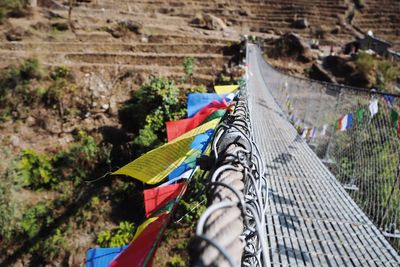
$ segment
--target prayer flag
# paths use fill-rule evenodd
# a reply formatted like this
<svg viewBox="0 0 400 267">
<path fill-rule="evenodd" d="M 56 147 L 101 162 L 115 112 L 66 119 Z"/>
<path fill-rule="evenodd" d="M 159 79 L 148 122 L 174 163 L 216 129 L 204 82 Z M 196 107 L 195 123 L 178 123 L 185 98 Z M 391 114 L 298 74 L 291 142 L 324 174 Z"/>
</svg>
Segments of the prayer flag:
<svg viewBox="0 0 400 267">
<path fill-rule="evenodd" d="M 120 254 L 110 263 L 109 267 L 133 267 L 146 266 L 152 259 L 158 246 L 157 242 L 159 241 L 159 235 L 162 228 L 169 216 L 168 212 L 157 217 L 153 217 L 147 220 L 141 225 L 139 226 L 135 235 L 132 241 L 126 249 Z"/>
<path fill-rule="evenodd" d="M 219 109 L 214 112 L 202 122 L 203 124 L 208 122 L 217 118 L 220 118 L 224 116 L 226 112 L 227 111 L 223 109 Z"/>
<path fill-rule="evenodd" d="M 189 156 L 196 151 L 196 148 L 192 148 L 191 144 L 195 140 L 196 136 L 216 127 L 220 120 L 221 119 L 216 119 L 195 128 L 172 141 L 145 154 L 128 164 L 113 173 L 114 175 L 118 174 L 125 175 L 132 177 L 148 184 L 156 184 L 160 182 L 183 162 Z"/>
<path fill-rule="evenodd" d="M 313 128 L 311 136 L 311 139 L 314 139 L 317 135 L 318 130 L 316 129 L 318 128 L 314 127 Z"/>
<path fill-rule="evenodd" d="M 301 137 L 305 139 L 307 137 L 307 133 L 309 131 L 305 128 L 303 128 L 302 131 Z"/>
<path fill-rule="evenodd" d="M 197 162 L 197 158 L 199 158 L 204 152 L 208 145 L 211 140 L 212 135 L 214 131 L 215 130 L 211 129 L 204 134 L 197 135 L 191 145 L 191 148 L 193 151 L 178 167 L 169 174 L 169 180 L 172 180 L 179 176 L 183 173 L 191 169 L 195 168 Z"/>
<path fill-rule="evenodd" d="M 340 131 L 345 131 L 351 127 L 353 118 L 352 113 L 348 113 L 350 114 L 347 114 L 340 119 L 339 118 L 338 127 Z"/>
<path fill-rule="evenodd" d="M 239 88 L 239 85 L 217 85 L 219 86 L 214 86 L 214 89 L 217 94 L 222 94 L 231 93 L 235 91 Z"/>
<path fill-rule="evenodd" d="M 193 116 L 194 117 L 175 121 L 166 122 L 167 138 L 169 142 L 181 135 L 198 126 L 204 121 L 208 118 L 216 111 L 220 109 L 227 109 L 228 107 L 226 101 L 213 101 Z M 224 113 L 221 112 L 214 114 L 213 118 L 217 118 L 218 116 L 222 117 Z"/>
<path fill-rule="evenodd" d="M 120 246 L 122 247 L 106 248 L 93 248 L 88 250 L 86 254 L 86 267 L 108 267 L 112 260 L 128 247 L 129 246 Z"/>
<path fill-rule="evenodd" d="M 378 99 L 372 99 L 370 102 L 369 106 L 369 110 L 371 114 L 371 118 L 373 118 L 378 112 Z"/>
<path fill-rule="evenodd" d="M 397 132 L 399 139 L 400 137 L 400 118 L 399 116 L 397 127 Z"/>
<path fill-rule="evenodd" d="M 394 96 L 386 95 L 384 95 L 384 98 L 387 104 L 388 109 L 392 109 L 393 107 Z"/>
<path fill-rule="evenodd" d="M 361 107 L 357 109 L 356 113 L 357 123 L 360 124 L 363 122 L 364 112 L 365 110 Z"/>
<path fill-rule="evenodd" d="M 185 133 L 192 129 L 196 128 L 198 126 L 206 119 L 213 114 L 216 110 L 217 109 L 212 108 L 208 108 L 210 109 L 204 110 L 201 114 L 197 114 L 192 118 L 175 121 L 167 122 L 166 124 L 167 132 L 167 136 L 168 142 L 169 142 L 180 136 Z M 217 114 L 222 115 L 221 113 L 217 113 Z"/>
<path fill-rule="evenodd" d="M 398 128 L 398 124 L 399 116 L 398 112 L 397 112 L 393 109 L 392 108 L 390 115 L 391 121 L 394 128 L 396 129 Z"/>
<path fill-rule="evenodd" d="M 224 100 L 229 103 L 234 99 L 235 95 L 236 94 L 230 93 L 232 94 L 224 94 L 220 95 L 215 93 L 192 93 L 188 95 L 187 107 L 188 117 L 192 117 L 194 115 L 203 108 L 209 104 L 214 101 L 216 101 L 220 102 Z"/>
<path fill-rule="evenodd" d="M 328 126 L 326 123 L 325 126 L 324 124 L 321 132 L 321 136 L 325 136 L 327 131 Z"/>
<path fill-rule="evenodd" d="M 176 183 L 178 184 L 173 184 L 165 186 L 160 186 L 155 188 L 144 190 L 144 200 L 146 217 L 148 217 L 158 210 L 169 202 L 175 199 L 180 195 L 183 190 L 185 183 Z"/>
</svg>

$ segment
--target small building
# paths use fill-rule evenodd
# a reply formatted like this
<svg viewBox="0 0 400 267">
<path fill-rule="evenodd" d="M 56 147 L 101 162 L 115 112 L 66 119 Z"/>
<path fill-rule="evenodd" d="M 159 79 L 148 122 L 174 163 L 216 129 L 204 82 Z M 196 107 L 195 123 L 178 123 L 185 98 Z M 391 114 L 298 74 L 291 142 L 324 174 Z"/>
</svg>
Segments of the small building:
<svg viewBox="0 0 400 267">
<path fill-rule="evenodd" d="M 368 50 L 369 49 L 373 51 L 377 54 L 385 57 L 389 56 L 389 48 L 393 46 L 392 45 L 391 43 L 373 36 L 367 34 L 364 38 L 359 40 L 358 42 L 360 45 L 360 49 L 364 50 Z"/>
<path fill-rule="evenodd" d="M 400 61 L 400 52 L 395 52 L 397 51 L 391 50 L 389 48 L 388 52 L 389 56 L 388 55 L 389 59 L 391 59 L 393 61 Z"/>
</svg>

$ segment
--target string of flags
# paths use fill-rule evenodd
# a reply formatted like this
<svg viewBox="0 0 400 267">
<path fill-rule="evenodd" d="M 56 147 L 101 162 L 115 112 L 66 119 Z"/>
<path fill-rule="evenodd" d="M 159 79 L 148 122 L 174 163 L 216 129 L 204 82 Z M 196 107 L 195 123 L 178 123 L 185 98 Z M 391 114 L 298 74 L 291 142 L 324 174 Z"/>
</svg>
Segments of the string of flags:
<svg viewBox="0 0 400 267">
<path fill-rule="evenodd" d="M 134 237 L 129 245 L 115 248 L 95 248 L 87 250 L 86 261 L 86 267 L 126 267 L 151 265 L 160 237 L 168 222 L 176 204 L 185 192 L 189 181 L 197 169 L 196 160 L 207 151 L 215 130 L 223 116 L 232 110 L 231 102 L 238 94 L 238 89 L 244 85 L 247 79 L 245 74 L 238 85 L 231 85 L 215 86 L 216 93 L 193 93 L 188 95 L 187 108 L 188 118 L 175 121 L 166 122 L 167 138 L 167 143 L 141 156 L 113 173 L 113 175 L 123 175 L 131 177 L 150 185 L 159 185 L 143 191 L 146 220 L 139 226 Z"/>
<path fill-rule="evenodd" d="M 305 139 L 312 140 L 318 136 L 326 136 L 328 128 L 332 125 L 335 131 L 344 132 L 350 129 L 356 125 L 360 125 L 364 120 L 367 109 L 370 115 L 368 120 L 370 121 L 378 114 L 379 110 L 379 100 L 377 97 L 373 97 L 369 102 L 368 109 L 360 107 L 354 112 L 348 113 L 342 116 L 332 124 L 324 124 L 320 130 L 316 127 L 302 126 L 302 120 L 296 117 L 294 113 L 293 107 L 293 103 L 292 99 L 288 93 L 285 93 L 286 98 L 284 104 L 288 111 L 289 116 L 289 120 L 294 126 L 301 137 Z M 395 110 L 394 105 L 394 97 L 389 95 L 384 95 L 383 98 L 386 104 L 390 119 L 391 126 L 395 129 L 398 136 L 400 139 L 400 119 L 399 112 Z M 280 88 L 280 92 L 283 92 L 284 89 Z M 287 87 L 286 83 L 284 87 Z"/>
</svg>

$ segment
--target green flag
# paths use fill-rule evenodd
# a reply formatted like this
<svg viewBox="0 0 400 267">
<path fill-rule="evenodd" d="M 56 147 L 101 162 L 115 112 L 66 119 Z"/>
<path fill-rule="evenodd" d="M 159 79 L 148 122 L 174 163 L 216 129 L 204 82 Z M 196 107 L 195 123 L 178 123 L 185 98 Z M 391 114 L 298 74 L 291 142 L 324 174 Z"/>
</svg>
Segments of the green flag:
<svg viewBox="0 0 400 267">
<path fill-rule="evenodd" d="M 361 124 L 363 122 L 364 112 L 365 110 L 361 107 L 359 108 L 358 108 L 356 112 L 356 116 L 358 124 Z"/>
<path fill-rule="evenodd" d="M 398 112 L 397 112 L 393 109 L 392 108 L 390 115 L 391 120 L 392 124 L 392 125 L 396 130 L 398 127 L 398 122 L 399 116 Z"/>
<path fill-rule="evenodd" d="M 221 110 L 217 110 L 214 112 L 203 121 L 202 124 L 206 123 L 213 120 L 217 118 L 223 117 L 225 115 L 226 111 L 227 110 L 219 109 Z"/>
<path fill-rule="evenodd" d="M 339 120 L 337 120 L 334 125 L 334 129 L 336 132 L 339 128 Z"/>
</svg>

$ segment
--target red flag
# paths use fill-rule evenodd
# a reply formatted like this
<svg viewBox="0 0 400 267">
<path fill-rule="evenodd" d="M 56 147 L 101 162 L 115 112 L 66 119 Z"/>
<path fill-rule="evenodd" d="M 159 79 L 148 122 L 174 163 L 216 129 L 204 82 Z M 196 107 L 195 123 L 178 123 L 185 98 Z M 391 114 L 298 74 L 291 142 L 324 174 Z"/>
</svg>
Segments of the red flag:
<svg viewBox="0 0 400 267">
<path fill-rule="evenodd" d="M 397 132 L 399 139 L 400 137 L 400 116 L 398 119 Z"/>
<path fill-rule="evenodd" d="M 165 186 L 157 187 L 152 189 L 144 190 L 144 197 L 146 217 L 148 217 L 156 211 L 164 206 L 170 201 L 177 197 L 181 192 L 185 184 L 186 183 L 180 183 L 176 184 L 173 184 Z"/>
<path fill-rule="evenodd" d="M 161 230 L 169 215 L 168 213 L 164 213 L 155 220 L 147 224 L 146 226 L 124 251 L 120 254 L 110 263 L 109 267 L 136 267 L 143 266 L 151 262 L 154 255 L 158 246 L 158 237 Z"/>
<path fill-rule="evenodd" d="M 202 122 L 214 112 L 220 109 L 227 109 L 228 106 L 225 100 L 220 101 L 214 101 L 209 104 L 194 115 L 193 117 L 175 121 L 166 122 L 167 136 L 168 142 L 193 129 L 200 125 Z"/>
</svg>

